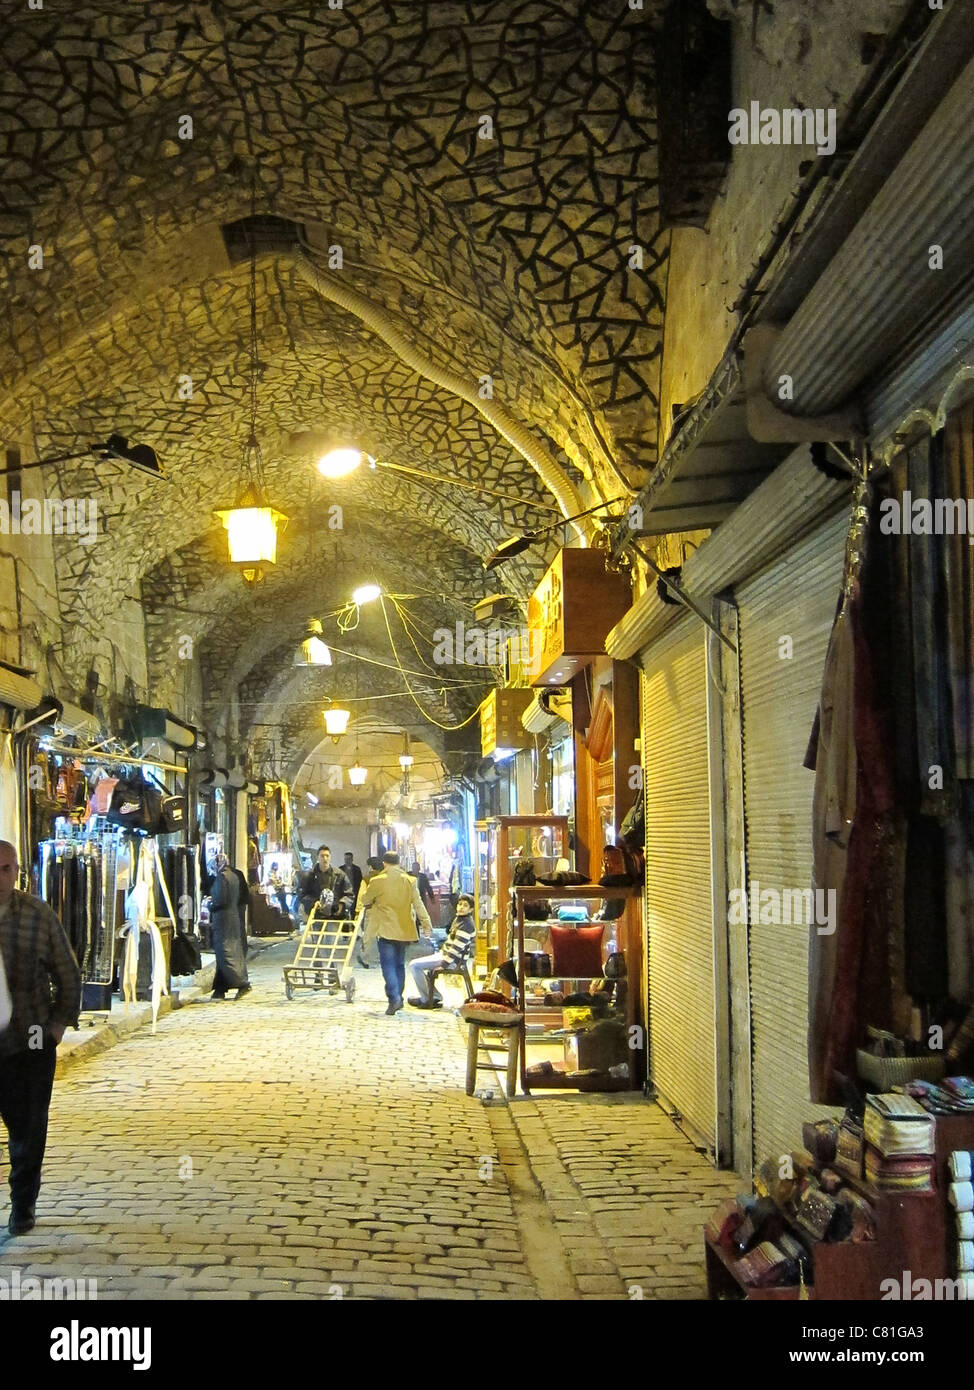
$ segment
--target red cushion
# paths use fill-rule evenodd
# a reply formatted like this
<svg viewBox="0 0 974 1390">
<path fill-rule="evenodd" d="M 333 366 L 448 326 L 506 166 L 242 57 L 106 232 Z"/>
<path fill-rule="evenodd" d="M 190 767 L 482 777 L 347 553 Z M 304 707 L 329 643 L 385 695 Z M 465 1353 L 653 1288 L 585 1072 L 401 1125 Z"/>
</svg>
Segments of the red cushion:
<svg viewBox="0 0 974 1390">
<path fill-rule="evenodd" d="M 551 925 L 550 934 L 553 959 L 552 972 L 553 977 L 599 977 L 602 973 L 602 943 L 604 923 L 584 926 Z"/>
</svg>

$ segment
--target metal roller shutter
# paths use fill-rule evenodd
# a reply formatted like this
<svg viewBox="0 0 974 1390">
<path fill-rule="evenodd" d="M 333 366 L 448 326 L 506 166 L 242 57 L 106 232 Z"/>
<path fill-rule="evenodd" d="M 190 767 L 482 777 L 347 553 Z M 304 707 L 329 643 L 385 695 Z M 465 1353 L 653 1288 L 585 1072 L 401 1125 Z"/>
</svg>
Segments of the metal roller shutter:
<svg viewBox="0 0 974 1390">
<path fill-rule="evenodd" d="M 643 754 L 646 818 L 646 899 L 651 1080 L 663 1098 L 679 1110 L 687 1123 L 711 1148 L 715 1147 L 717 1097 L 713 919 L 711 874 L 710 799 L 705 630 L 696 619 L 680 622 L 659 642 L 643 650 Z"/>
<path fill-rule="evenodd" d="M 812 801 L 814 774 L 802 766 L 819 697 L 827 647 L 841 582 L 848 517 L 843 512 L 738 591 L 742 703 L 747 877 L 765 889 L 808 889 L 813 882 Z M 810 1104 L 807 1069 L 808 959 L 809 925 L 762 924 L 751 920 L 749 935 L 753 1054 L 754 1162 L 800 1147 L 802 1122 L 834 1112 Z M 778 641 L 786 636 L 792 638 L 792 656 L 782 658 Z"/>
</svg>

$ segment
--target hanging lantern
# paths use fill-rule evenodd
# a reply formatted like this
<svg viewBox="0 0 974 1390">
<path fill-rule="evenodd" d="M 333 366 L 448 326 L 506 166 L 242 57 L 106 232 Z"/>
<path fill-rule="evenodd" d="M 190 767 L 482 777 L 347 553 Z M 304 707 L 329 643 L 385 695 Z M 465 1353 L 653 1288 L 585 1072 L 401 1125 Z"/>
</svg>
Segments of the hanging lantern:
<svg viewBox="0 0 974 1390">
<path fill-rule="evenodd" d="M 229 562 L 242 568 L 258 569 L 265 564 L 275 564 L 277 556 L 277 532 L 279 523 L 288 521 L 286 515 L 267 505 L 262 505 L 252 486 L 244 494 L 235 507 L 216 511 L 228 534 Z"/>
<path fill-rule="evenodd" d="M 410 752 L 410 742 L 408 730 L 403 733 L 403 752 L 398 759 L 402 774 L 400 793 L 405 797 L 410 791 L 410 772 L 414 759 Z"/>
<path fill-rule="evenodd" d="M 361 766 L 357 759 L 356 762 L 349 768 L 348 773 L 349 780 L 352 786 L 359 787 L 365 783 L 367 776 L 367 769 Z"/>
<path fill-rule="evenodd" d="M 249 305 L 250 311 L 249 362 L 249 431 L 244 449 L 243 470 L 248 485 L 234 506 L 215 511 L 227 532 L 229 561 L 240 570 L 245 583 L 252 585 L 264 580 L 264 566 L 276 564 L 277 557 L 278 527 L 287 523 L 288 517 L 268 504 L 265 493 L 263 462 L 257 431 L 258 386 L 261 370 L 257 321 L 256 288 L 256 245 L 251 243 Z"/>
<path fill-rule="evenodd" d="M 337 743 L 338 739 L 346 733 L 351 712 L 347 709 L 337 707 L 332 704 L 325 710 L 323 715 L 327 734 Z"/>
<path fill-rule="evenodd" d="M 293 664 L 297 666 L 329 666 L 333 664 L 330 649 L 322 639 L 323 628 L 320 619 L 310 619 L 308 623 L 308 634 L 296 652 Z"/>
</svg>

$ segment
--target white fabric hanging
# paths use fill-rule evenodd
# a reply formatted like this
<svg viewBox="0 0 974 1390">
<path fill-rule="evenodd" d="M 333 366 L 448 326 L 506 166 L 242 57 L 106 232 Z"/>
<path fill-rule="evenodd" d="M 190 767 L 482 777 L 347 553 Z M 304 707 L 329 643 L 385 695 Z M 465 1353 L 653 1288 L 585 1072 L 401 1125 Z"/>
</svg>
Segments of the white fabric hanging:
<svg viewBox="0 0 974 1390">
<path fill-rule="evenodd" d="M 18 786 L 12 736 L 8 731 L 0 734 L 0 838 L 15 845 L 19 844 L 19 817 Z"/>
<path fill-rule="evenodd" d="M 7 1028 L 10 1022 L 12 1014 L 12 1005 L 2 953 L 0 951 L 0 1033 Z"/>
</svg>

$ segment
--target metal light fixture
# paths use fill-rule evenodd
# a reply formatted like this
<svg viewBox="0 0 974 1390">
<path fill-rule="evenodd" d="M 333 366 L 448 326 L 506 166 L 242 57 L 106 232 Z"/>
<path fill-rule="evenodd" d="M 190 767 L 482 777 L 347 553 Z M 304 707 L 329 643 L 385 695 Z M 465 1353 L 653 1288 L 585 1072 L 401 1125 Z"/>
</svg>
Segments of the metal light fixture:
<svg viewBox="0 0 974 1390">
<path fill-rule="evenodd" d="M 360 765 L 357 755 L 356 761 L 348 770 L 349 780 L 352 786 L 358 787 L 363 785 L 367 778 L 367 769 Z"/>
<path fill-rule="evenodd" d="M 331 736 L 335 744 L 346 733 L 351 712 L 347 709 L 336 706 L 332 702 L 323 714 L 327 734 Z"/>
<path fill-rule="evenodd" d="M 564 525 L 582 518 L 602 509 L 616 505 L 627 499 L 620 497 L 609 501 L 598 504 L 570 517 L 563 518 L 559 521 L 535 531 L 522 533 L 508 538 L 495 548 L 483 563 L 484 570 L 490 570 L 528 549 L 542 539 Z"/>
<path fill-rule="evenodd" d="M 320 620 L 313 618 L 308 620 L 307 635 L 300 645 L 295 655 L 293 665 L 298 666 L 329 666 L 333 664 L 330 649 L 322 639 L 323 628 Z"/>
<path fill-rule="evenodd" d="M 266 499 L 262 455 L 256 432 L 259 368 L 256 293 L 256 244 L 252 242 L 250 264 L 250 327 L 249 432 L 244 451 L 244 469 L 248 483 L 235 505 L 215 512 L 228 532 L 228 550 L 230 563 L 239 568 L 245 583 L 252 585 L 264 580 L 264 565 L 276 564 L 278 526 L 288 520 L 286 515 L 269 505 Z"/>
<path fill-rule="evenodd" d="M 408 731 L 403 732 L 403 750 L 398 759 L 402 774 L 400 791 L 404 797 L 410 793 L 410 771 L 414 763 L 414 759 L 410 751 L 410 739 Z"/>
<path fill-rule="evenodd" d="M 92 444 L 81 450 L 0 469 L 0 476 L 11 473 L 20 473 L 31 469 L 96 455 L 101 459 L 126 462 L 139 471 L 156 478 L 164 478 L 160 461 L 155 451 L 150 446 L 142 444 L 131 444 L 122 434 L 112 434 L 104 444 Z"/>
</svg>

